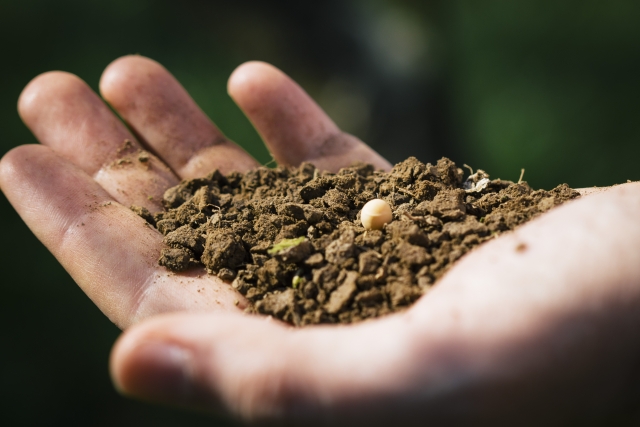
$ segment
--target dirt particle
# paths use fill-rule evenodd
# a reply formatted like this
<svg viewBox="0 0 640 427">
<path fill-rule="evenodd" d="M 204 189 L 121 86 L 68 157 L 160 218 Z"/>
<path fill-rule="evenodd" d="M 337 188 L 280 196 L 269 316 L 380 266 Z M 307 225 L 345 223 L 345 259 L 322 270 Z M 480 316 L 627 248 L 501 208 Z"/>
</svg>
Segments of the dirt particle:
<svg viewBox="0 0 640 427">
<path fill-rule="evenodd" d="M 127 139 L 125 139 L 120 147 L 118 148 L 117 153 L 119 155 L 123 154 L 134 149 L 134 145 L 131 140 Z"/>
<path fill-rule="evenodd" d="M 192 253 L 186 249 L 172 248 L 167 248 L 162 250 L 161 256 L 159 262 L 160 265 L 164 266 L 173 271 L 181 271 L 185 270 L 190 266 L 192 257 Z"/>
<path fill-rule="evenodd" d="M 153 216 L 147 208 L 140 206 L 132 205 L 130 208 L 133 212 L 137 214 L 144 219 L 147 223 L 148 224 L 155 226 L 156 222 Z"/>
<path fill-rule="evenodd" d="M 331 293 L 330 299 L 326 306 L 327 313 L 336 314 L 345 308 L 357 290 L 356 281 L 359 275 L 355 272 L 348 272 L 344 281 L 336 290 Z"/>
</svg>

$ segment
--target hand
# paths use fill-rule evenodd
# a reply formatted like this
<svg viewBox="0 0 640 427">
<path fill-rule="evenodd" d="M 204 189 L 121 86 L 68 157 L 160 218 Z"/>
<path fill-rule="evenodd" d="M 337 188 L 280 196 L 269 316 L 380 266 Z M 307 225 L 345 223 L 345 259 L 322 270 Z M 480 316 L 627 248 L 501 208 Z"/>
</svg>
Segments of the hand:
<svg viewBox="0 0 640 427">
<path fill-rule="evenodd" d="M 115 61 L 105 71 L 99 84 L 102 95 L 136 133 L 135 137 L 100 98 L 81 80 L 68 73 L 52 72 L 36 77 L 22 92 L 18 106 L 21 117 L 43 145 L 20 146 L 3 157 L 0 170 L 0 184 L 7 197 L 31 229 L 56 257 L 84 291 L 113 322 L 124 328 L 151 315 L 171 311 L 240 311 L 233 302 L 245 300 L 227 285 L 202 270 L 180 275 L 173 274 L 157 264 L 163 237 L 128 209 L 131 204 L 145 206 L 153 212 L 160 210 L 163 192 L 183 179 L 204 176 L 217 167 L 224 173 L 257 167 L 257 162 L 220 132 L 198 107 L 172 75 L 153 60 L 131 55 Z M 356 138 L 343 134 L 304 92 L 279 70 L 262 63 L 248 63 L 235 71 L 229 82 L 229 92 L 258 129 L 277 161 L 292 166 L 308 159 L 323 168 L 336 169 L 360 158 L 387 169 L 389 164 Z M 142 149 L 151 151 L 146 162 L 138 160 Z"/>
<path fill-rule="evenodd" d="M 0 162 L 0 186 L 25 221 L 105 314 L 126 331 L 114 348 L 111 364 L 115 383 L 123 392 L 145 399 L 230 413 L 251 420 L 346 425 L 416 424 L 523 425 L 554 424 L 608 415 L 637 402 L 640 350 L 636 325 L 640 324 L 640 184 L 629 184 L 570 203 L 517 230 L 487 244 L 462 259 L 429 294 L 406 312 L 347 327 L 324 326 L 296 330 L 265 318 L 242 315 L 233 302 L 244 300 L 227 285 L 199 271 L 177 275 L 156 266 L 163 238 L 127 208 L 131 203 L 158 210 L 162 192 L 182 179 L 204 175 L 215 167 L 225 172 L 257 166 L 254 160 L 227 139 L 203 114 L 173 77 L 155 62 L 139 57 L 124 57 L 109 65 L 100 82 L 101 93 L 139 138 L 135 138 L 96 95 L 74 75 L 48 72 L 28 84 L 19 101 L 20 115 L 44 146 L 24 146 L 13 149 Z M 247 63 L 233 72 L 228 91 L 256 127 L 279 164 L 295 165 L 306 160 L 333 171 L 358 159 L 386 169 L 390 165 L 356 138 L 343 134 L 294 82 L 273 67 L 260 63 Z M 142 162 L 138 158 L 142 147 L 157 154 Z"/>
</svg>

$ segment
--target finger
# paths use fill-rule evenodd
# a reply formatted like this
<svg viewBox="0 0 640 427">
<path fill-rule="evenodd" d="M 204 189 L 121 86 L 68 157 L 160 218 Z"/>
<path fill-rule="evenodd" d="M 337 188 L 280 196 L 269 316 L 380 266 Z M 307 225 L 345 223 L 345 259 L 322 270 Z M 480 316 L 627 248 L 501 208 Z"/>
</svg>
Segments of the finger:
<svg viewBox="0 0 640 427">
<path fill-rule="evenodd" d="M 83 81 L 71 74 L 62 72 L 48 72 L 37 77 L 29 83 L 20 96 L 18 107 L 21 117 L 41 143 L 50 147 L 89 174 L 117 201 L 128 206 L 132 204 L 145 206 L 153 211 L 159 210 L 162 196 L 167 188 L 178 183 L 177 177 L 153 155 L 144 151 L 124 125 Z"/>
<path fill-rule="evenodd" d="M 203 112 L 179 83 L 166 69 L 156 62 L 142 56 L 125 56 L 111 63 L 104 72 L 100 84 L 100 90 L 105 99 L 112 105 L 141 138 L 150 147 L 182 178 L 192 178 L 206 175 L 216 168 L 225 173 L 235 170 L 244 171 L 257 166 L 257 162 L 242 149 L 228 140 Z"/>
<path fill-rule="evenodd" d="M 335 417 L 345 422 L 357 414 L 363 415 L 374 409 L 376 401 L 400 388 L 409 371 L 410 336 L 402 330 L 398 317 L 390 317 L 381 322 L 363 324 L 347 328 L 323 327 L 295 331 L 269 319 L 242 315 L 185 315 L 160 316 L 130 330 L 119 339 L 112 353 L 111 370 L 115 384 L 123 393 L 147 400 L 222 412 L 251 421 L 291 421 L 297 417 L 306 425 L 324 425 Z M 398 402 L 391 396 L 392 404 Z"/>
<path fill-rule="evenodd" d="M 335 171 L 356 161 L 361 161 L 371 163 L 378 168 L 388 170 L 392 166 L 372 149 L 355 137 L 341 132 L 335 124 L 309 96 L 291 79 L 277 68 L 262 62 L 248 62 L 237 68 L 230 77 L 228 84 L 228 92 L 254 125 L 278 162 L 285 165 L 296 166 L 305 160 L 311 162 L 321 169 Z"/>
<path fill-rule="evenodd" d="M 238 297 L 229 286 L 200 272 L 189 275 L 177 275 L 157 266 L 157 262 L 162 244 L 162 235 L 129 209 L 117 203 L 90 177 L 47 147 L 33 145 L 19 147 L 6 154 L 0 162 L 0 188 L 29 227 L 60 262 L 82 289 L 115 324 L 124 327 L 156 313 L 179 310 L 205 310 L 235 308 L 234 303 Z"/>
</svg>

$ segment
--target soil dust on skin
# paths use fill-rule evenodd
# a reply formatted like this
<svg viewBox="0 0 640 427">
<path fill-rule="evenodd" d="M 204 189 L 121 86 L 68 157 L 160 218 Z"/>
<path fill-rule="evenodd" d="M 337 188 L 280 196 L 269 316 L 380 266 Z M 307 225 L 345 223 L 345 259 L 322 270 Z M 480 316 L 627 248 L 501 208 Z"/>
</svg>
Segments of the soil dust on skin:
<svg viewBox="0 0 640 427">
<path fill-rule="evenodd" d="M 233 172 L 224 176 L 216 170 L 206 177 L 184 181 L 164 193 L 164 211 L 153 215 L 145 208 L 132 206 L 133 210 L 163 234 L 166 246 L 158 262 L 172 271 L 182 271 L 203 264 L 209 272 L 228 282 L 251 302 L 248 312 L 270 315 L 296 326 L 323 323 L 350 323 L 404 309 L 429 290 L 454 262 L 478 245 L 531 219 L 568 200 L 579 197 L 578 193 L 564 184 L 549 191 L 534 190 L 525 182 L 493 180 L 481 169 L 464 179 L 464 171 L 445 157 L 432 166 L 411 157 L 395 166 L 389 173 L 374 170 L 373 165 L 355 164 L 334 174 L 320 171 L 307 162 L 296 168 L 258 168 L 244 174 Z M 392 208 L 394 219 L 381 230 L 364 230 L 358 216 L 364 204 L 375 197 L 385 200 Z"/>
</svg>

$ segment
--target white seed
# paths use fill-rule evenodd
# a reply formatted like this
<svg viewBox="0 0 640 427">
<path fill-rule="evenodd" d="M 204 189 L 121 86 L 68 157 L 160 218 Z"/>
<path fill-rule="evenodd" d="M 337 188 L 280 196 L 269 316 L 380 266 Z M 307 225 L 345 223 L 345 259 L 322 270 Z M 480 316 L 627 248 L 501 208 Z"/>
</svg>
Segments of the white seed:
<svg viewBox="0 0 640 427">
<path fill-rule="evenodd" d="M 379 230 L 387 223 L 391 222 L 392 218 L 392 211 L 390 205 L 382 199 L 372 199 L 363 206 L 361 213 L 361 220 L 363 227 L 367 230 Z"/>
</svg>

